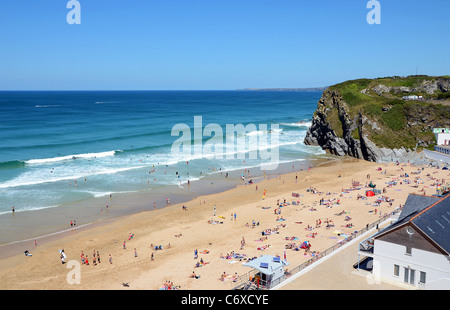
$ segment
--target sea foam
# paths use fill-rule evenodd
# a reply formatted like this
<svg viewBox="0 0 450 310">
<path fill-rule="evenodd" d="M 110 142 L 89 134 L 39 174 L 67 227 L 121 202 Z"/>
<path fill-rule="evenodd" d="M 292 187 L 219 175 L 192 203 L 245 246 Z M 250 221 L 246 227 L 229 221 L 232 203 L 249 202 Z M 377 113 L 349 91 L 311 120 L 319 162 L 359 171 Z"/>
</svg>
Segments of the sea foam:
<svg viewBox="0 0 450 310">
<path fill-rule="evenodd" d="M 105 151 L 107 152 L 91 153 L 79 154 L 73 155 L 69 155 L 51 158 L 35 159 L 26 160 L 25 163 L 28 164 L 42 164 L 51 163 L 68 160 L 83 159 L 90 159 L 101 158 L 115 155 L 116 151 Z"/>
</svg>

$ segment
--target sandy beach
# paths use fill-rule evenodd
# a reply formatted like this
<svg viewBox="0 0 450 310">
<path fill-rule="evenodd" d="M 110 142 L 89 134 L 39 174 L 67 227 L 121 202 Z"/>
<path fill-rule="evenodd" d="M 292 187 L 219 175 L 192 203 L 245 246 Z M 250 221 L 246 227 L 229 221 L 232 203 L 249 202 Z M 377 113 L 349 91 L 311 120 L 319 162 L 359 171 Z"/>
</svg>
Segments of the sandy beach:
<svg viewBox="0 0 450 310">
<path fill-rule="evenodd" d="M 259 183 L 242 185 L 224 192 L 198 197 L 186 203 L 174 204 L 164 208 L 121 217 L 79 229 L 70 230 L 44 242 L 31 240 L 28 245 L 15 255 L 0 260 L 0 289 L 7 290 L 23 289 L 28 290 L 110 290 L 133 289 L 157 290 L 168 284 L 183 290 L 228 290 L 234 287 L 233 276 L 246 274 L 251 268 L 241 265 L 246 259 L 266 254 L 284 256 L 284 252 L 291 268 L 309 259 L 314 251 L 320 252 L 344 239 L 345 235 L 362 228 L 404 204 L 409 193 L 431 195 L 436 193 L 436 182 L 450 177 L 449 171 L 433 167 L 391 163 L 383 164 L 345 158 L 323 164 L 317 167 L 266 178 Z M 80 264 L 79 284 L 67 280 L 74 267 L 73 261 L 80 263 L 82 252 L 88 257 L 89 265 Z M 310 252 L 285 249 L 288 244 L 300 245 L 304 241 L 309 241 L 311 245 Z M 369 197 L 365 195 L 371 181 L 382 194 Z M 67 256 L 66 263 L 62 265 L 59 252 L 62 248 Z M 23 255 L 27 248 L 33 256 Z M 355 253 L 355 260 L 347 263 L 353 265 L 358 258 Z M 360 182 L 359 186 L 352 186 L 353 181 Z M 97 262 L 92 261 L 94 251 Z M 379 205 L 373 204 L 381 198 Z M 190 277 L 194 273 L 200 278 Z M 224 273 L 224 280 L 219 280 Z"/>
</svg>

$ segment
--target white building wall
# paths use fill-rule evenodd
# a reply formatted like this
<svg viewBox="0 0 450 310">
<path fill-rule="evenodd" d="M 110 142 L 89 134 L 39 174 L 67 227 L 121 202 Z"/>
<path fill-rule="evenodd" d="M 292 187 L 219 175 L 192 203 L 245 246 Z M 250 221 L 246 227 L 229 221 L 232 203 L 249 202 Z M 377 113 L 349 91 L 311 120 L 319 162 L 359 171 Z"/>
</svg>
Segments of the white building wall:
<svg viewBox="0 0 450 310">
<path fill-rule="evenodd" d="M 437 141 L 437 145 L 450 145 L 450 133 L 437 133 L 436 136 Z"/>
<path fill-rule="evenodd" d="M 413 248 L 411 250 L 411 254 L 407 254 L 405 246 L 382 241 L 376 239 L 374 247 L 373 275 L 385 281 L 405 284 L 404 280 L 405 272 L 405 267 L 414 270 L 414 284 L 405 283 L 422 289 L 450 289 L 450 261 L 446 256 Z M 426 273 L 426 280 L 425 284 L 419 283 L 421 271 Z M 394 265 L 399 265 L 399 276 L 394 275 Z"/>
</svg>

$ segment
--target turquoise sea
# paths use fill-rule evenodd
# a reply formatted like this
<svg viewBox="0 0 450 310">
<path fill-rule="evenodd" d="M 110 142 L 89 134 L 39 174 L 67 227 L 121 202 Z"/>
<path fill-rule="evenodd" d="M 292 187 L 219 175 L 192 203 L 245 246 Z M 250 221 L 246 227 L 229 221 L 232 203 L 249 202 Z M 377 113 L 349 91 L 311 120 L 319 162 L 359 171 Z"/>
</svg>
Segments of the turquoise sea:
<svg viewBox="0 0 450 310">
<path fill-rule="evenodd" d="M 69 204 L 96 197 L 107 197 L 120 194 L 159 191 L 166 187 L 182 186 L 212 175 L 220 173 L 263 170 L 266 164 L 298 162 L 325 153 L 318 147 L 304 145 L 303 141 L 321 92 L 275 91 L 49 91 L 0 92 L 0 217 L 10 215 L 13 205 L 16 212 L 34 212 L 47 209 L 61 210 Z M 236 132 L 233 149 L 227 142 L 227 125 L 244 125 L 245 132 Z M 174 144 L 184 142 L 184 147 L 191 146 L 191 151 L 174 151 Z M 278 157 L 262 158 L 263 153 L 278 148 Z M 216 141 L 223 141 L 226 146 L 211 145 L 212 137 Z M 216 128 L 214 135 L 206 132 L 207 128 Z M 176 132 L 176 128 L 191 129 L 187 132 Z M 267 142 L 267 146 L 261 149 L 262 142 Z M 201 117 L 201 124 L 193 122 Z M 245 145 L 239 145 L 237 141 L 245 141 Z M 199 144 L 203 152 L 196 151 Z"/>
</svg>

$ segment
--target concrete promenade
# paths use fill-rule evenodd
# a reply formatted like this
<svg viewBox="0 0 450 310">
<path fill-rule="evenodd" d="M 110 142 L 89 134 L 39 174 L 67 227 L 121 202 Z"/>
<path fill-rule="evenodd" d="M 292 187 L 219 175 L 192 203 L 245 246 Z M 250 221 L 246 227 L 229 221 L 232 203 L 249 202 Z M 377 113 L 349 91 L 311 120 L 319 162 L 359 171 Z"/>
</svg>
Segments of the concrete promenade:
<svg viewBox="0 0 450 310">
<path fill-rule="evenodd" d="M 358 260 L 358 249 L 359 243 L 371 235 L 375 233 L 375 229 L 372 229 L 363 235 L 349 243 L 333 253 L 321 259 L 317 262 L 273 288 L 275 290 L 401 290 L 414 289 L 414 287 L 403 284 L 397 285 L 376 281 L 368 271 L 363 270 L 357 271 L 353 266 Z"/>
</svg>

